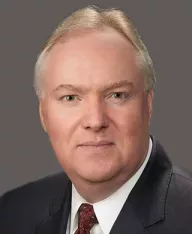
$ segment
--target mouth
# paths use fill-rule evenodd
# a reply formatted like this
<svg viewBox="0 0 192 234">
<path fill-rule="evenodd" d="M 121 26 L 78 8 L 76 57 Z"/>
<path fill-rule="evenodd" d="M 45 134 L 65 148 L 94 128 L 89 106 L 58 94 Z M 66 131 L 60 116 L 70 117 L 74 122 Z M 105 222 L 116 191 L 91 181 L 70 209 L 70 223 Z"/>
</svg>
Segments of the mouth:
<svg viewBox="0 0 192 234">
<path fill-rule="evenodd" d="M 104 148 L 114 145 L 114 143 L 109 141 L 101 141 L 97 142 L 91 141 L 87 141 L 89 142 L 85 142 L 77 146 L 82 147 L 87 147 L 87 148 L 89 147 L 92 148 L 90 147 L 95 148 Z"/>
</svg>

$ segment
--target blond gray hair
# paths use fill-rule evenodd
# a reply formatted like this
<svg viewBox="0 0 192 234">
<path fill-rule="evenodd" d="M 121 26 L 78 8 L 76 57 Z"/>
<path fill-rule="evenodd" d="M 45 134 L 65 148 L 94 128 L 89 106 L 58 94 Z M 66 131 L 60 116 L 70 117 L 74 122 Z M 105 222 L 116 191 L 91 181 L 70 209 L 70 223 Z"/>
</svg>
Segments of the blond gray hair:
<svg viewBox="0 0 192 234">
<path fill-rule="evenodd" d="M 84 29 L 93 30 L 101 30 L 107 27 L 113 28 L 129 40 L 138 53 L 137 54 L 137 60 L 139 64 L 139 68 L 145 80 L 145 90 L 148 91 L 154 88 L 155 82 L 156 81 L 154 67 L 150 56 L 136 28 L 130 18 L 122 11 L 116 8 L 102 9 L 98 7 L 94 6 L 90 6 L 78 10 L 74 12 L 63 21 L 60 23 L 51 36 L 45 44 L 41 52 L 38 57 L 37 61 L 35 65 L 34 84 L 34 88 L 38 98 L 42 98 L 43 82 L 42 77 L 46 68 L 46 60 L 50 51 L 56 43 L 66 41 L 71 32 L 75 30 L 80 30 Z"/>
</svg>

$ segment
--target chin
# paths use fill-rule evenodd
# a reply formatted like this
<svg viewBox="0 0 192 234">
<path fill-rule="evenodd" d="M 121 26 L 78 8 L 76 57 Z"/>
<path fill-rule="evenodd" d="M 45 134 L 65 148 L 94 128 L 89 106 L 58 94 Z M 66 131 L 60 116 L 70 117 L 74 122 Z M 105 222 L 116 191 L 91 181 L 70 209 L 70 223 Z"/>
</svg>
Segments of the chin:
<svg viewBox="0 0 192 234">
<path fill-rule="evenodd" d="M 82 178 L 87 181 L 91 183 L 99 183 L 106 182 L 111 180 L 119 174 L 119 170 L 115 170 L 103 171 L 98 168 L 95 170 L 89 171 L 85 171 L 81 173 L 78 174 L 82 177 L 80 178 Z"/>
</svg>

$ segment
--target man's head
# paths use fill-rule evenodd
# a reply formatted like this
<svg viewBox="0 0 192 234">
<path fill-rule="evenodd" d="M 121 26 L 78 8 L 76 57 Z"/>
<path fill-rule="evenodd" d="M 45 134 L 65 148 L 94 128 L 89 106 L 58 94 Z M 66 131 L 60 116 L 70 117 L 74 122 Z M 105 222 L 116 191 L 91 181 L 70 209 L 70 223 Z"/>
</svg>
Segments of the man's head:
<svg viewBox="0 0 192 234">
<path fill-rule="evenodd" d="M 42 124 L 49 137 L 58 159 L 65 171 L 77 187 L 85 186 L 85 184 L 103 184 L 112 183 L 117 188 L 128 179 L 138 169 L 147 153 L 149 137 L 149 126 L 152 109 L 153 88 L 155 79 L 151 60 L 145 47 L 131 21 L 119 10 L 102 10 L 90 8 L 85 8 L 74 13 L 67 19 L 61 23 L 47 43 L 36 64 L 35 81 L 35 87 L 40 103 L 40 115 Z"/>
</svg>

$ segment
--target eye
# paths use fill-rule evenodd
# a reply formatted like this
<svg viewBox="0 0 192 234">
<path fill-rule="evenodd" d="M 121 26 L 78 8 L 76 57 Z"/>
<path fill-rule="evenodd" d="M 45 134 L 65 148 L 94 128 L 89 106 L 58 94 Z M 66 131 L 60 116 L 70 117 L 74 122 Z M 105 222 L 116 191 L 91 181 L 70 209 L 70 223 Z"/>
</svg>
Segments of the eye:
<svg viewBox="0 0 192 234">
<path fill-rule="evenodd" d="M 66 96 L 62 96 L 59 100 L 63 100 L 68 102 L 72 102 L 73 101 L 77 98 L 76 97 L 75 95 L 64 95 Z"/>
<path fill-rule="evenodd" d="M 110 94 L 109 94 L 107 98 L 109 103 L 114 104 L 124 104 L 128 102 L 126 101 L 129 101 L 134 94 L 135 93 L 129 92 L 120 91 L 118 92 L 113 92 Z"/>
<path fill-rule="evenodd" d="M 123 92 L 116 92 L 114 93 L 110 96 L 116 99 L 125 99 L 129 97 L 129 95 L 127 93 Z"/>
</svg>

